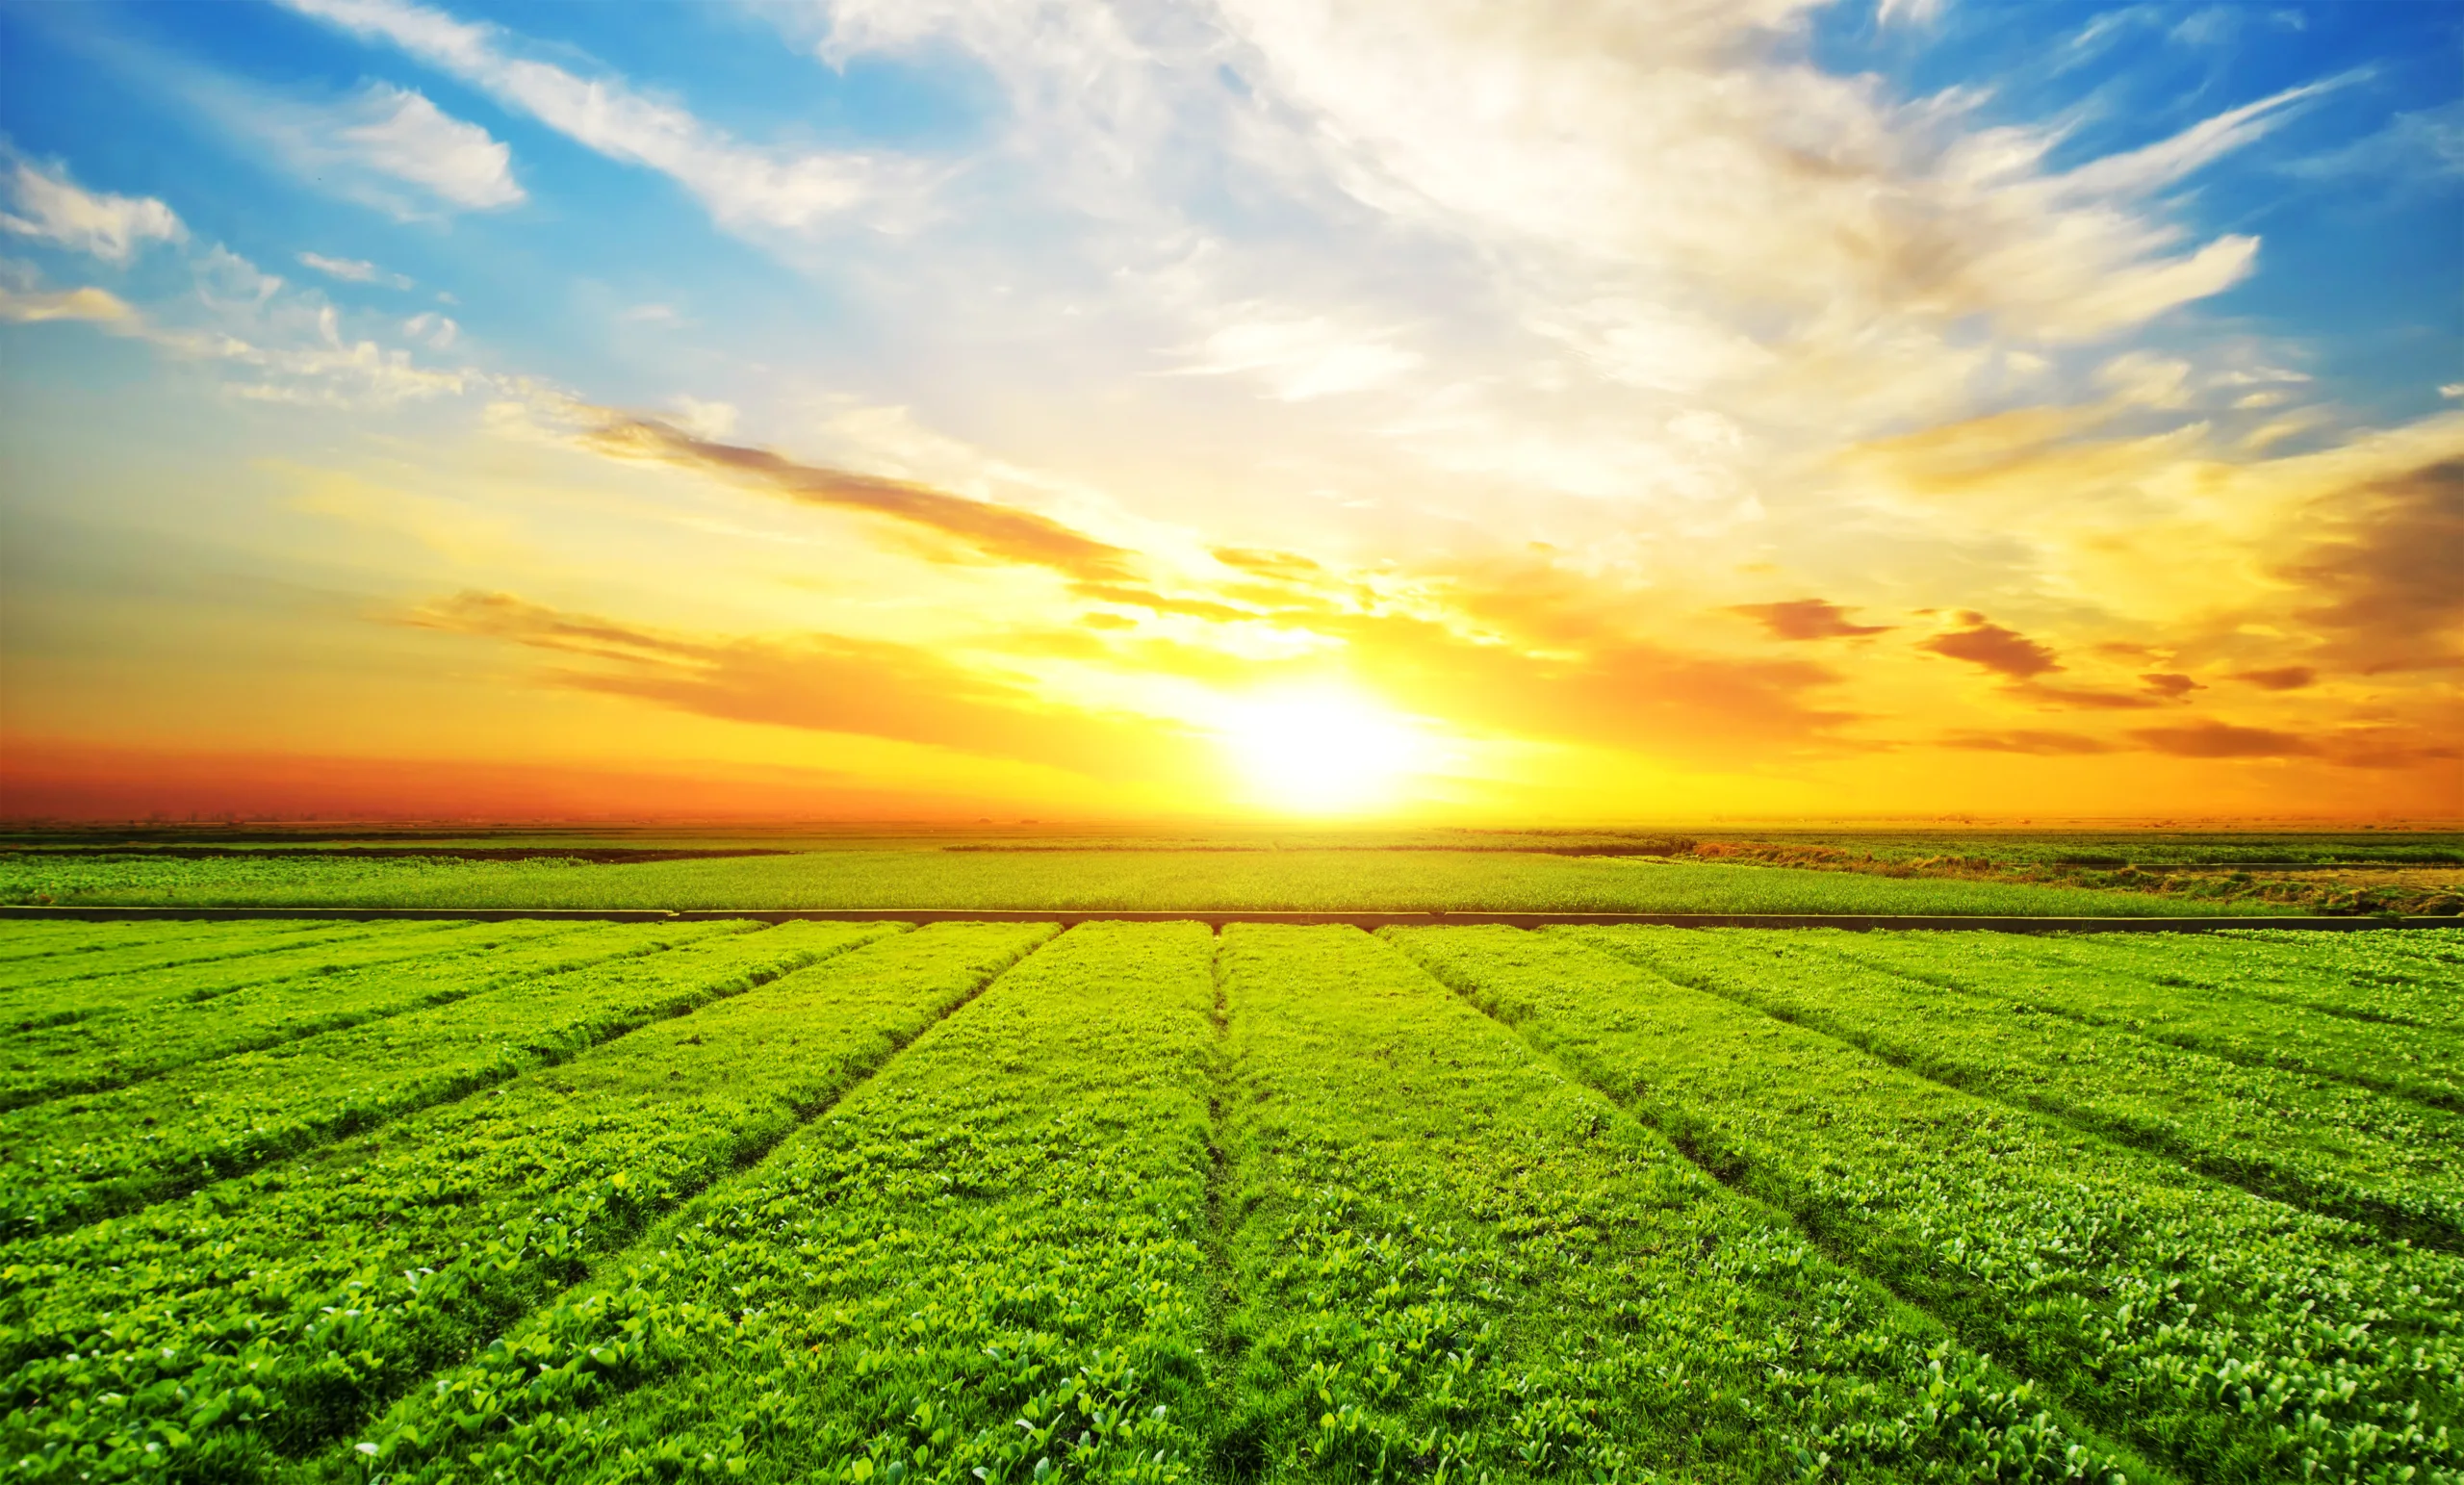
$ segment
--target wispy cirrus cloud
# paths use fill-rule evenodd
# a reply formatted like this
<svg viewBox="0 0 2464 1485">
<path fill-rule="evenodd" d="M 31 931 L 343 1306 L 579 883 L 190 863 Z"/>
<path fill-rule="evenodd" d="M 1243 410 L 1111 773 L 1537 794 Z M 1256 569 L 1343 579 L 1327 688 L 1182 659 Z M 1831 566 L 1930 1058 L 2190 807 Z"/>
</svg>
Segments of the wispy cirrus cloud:
<svg viewBox="0 0 2464 1485">
<path fill-rule="evenodd" d="M 300 251 L 295 258 L 301 265 L 329 277 L 346 282 L 403 290 L 415 287 L 415 281 L 406 275 L 387 270 L 371 262 L 331 257 L 311 251 Z"/>
<path fill-rule="evenodd" d="M 445 12 L 401 0 L 280 0 L 291 9 L 368 39 L 390 43 L 604 156 L 660 171 L 699 197 L 724 226 L 799 230 L 827 225 L 861 204 L 876 203 L 899 177 L 890 164 L 863 154 L 762 149 L 743 143 L 677 104 L 654 98 L 611 74 L 585 78 L 561 65 L 519 55 L 522 41 L 499 26 L 461 20 Z"/>
</svg>

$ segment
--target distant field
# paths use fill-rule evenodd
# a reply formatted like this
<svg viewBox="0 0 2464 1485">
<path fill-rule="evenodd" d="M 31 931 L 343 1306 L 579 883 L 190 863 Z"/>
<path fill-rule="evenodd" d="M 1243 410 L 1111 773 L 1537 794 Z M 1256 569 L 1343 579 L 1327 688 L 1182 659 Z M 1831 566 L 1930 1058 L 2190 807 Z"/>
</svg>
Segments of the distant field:
<svg viewBox="0 0 2464 1485">
<path fill-rule="evenodd" d="M 571 858 L 338 858 L 270 852 L 201 858 L 20 853 L 0 858 L 0 902 L 64 904 L 711 909 L 1363 909 L 2135 916 L 2284 912 L 2266 902 L 2192 900 L 2082 887 L 1803 869 L 1757 863 L 1426 850 L 1133 851 L 1129 850 L 949 851 L 926 847 L 604 864 Z"/>
<path fill-rule="evenodd" d="M 1639 929 L 1323 929 L 1181 924 L 549 923 L 0 923 L 0 1455 L 30 1480 L 1002 1482 L 1475 1481 L 2459 1480 L 2464 1462 L 2464 932 L 2067 936 Z"/>
</svg>

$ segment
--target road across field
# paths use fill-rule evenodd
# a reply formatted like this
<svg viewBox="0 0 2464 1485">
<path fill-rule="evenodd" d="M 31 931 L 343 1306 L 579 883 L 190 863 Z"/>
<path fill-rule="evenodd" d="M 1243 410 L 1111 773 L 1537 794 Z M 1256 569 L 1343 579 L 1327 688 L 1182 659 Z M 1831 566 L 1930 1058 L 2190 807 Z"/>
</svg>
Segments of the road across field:
<svg viewBox="0 0 2464 1485">
<path fill-rule="evenodd" d="M 2454 916 L 2302 916 L 2216 915 L 2163 917 L 1579 912 L 1455 910 L 1383 911 L 1211 909 L 654 909 L 259 908 L 0 906 L 0 922 L 457 921 L 661 922 L 720 920 L 937 923 L 960 922 L 1134 923 L 1195 922 L 1218 928 L 1234 923 L 1354 927 L 1365 930 L 1448 926 L 1501 926 L 1527 929 L 1565 926 L 1624 926 L 2051 933 L 2203 933 L 2256 930 L 2347 932 L 2391 929 L 2458 930 L 2464 921 Z"/>
<path fill-rule="evenodd" d="M 2083 938 L 1980 933 L 1692 931 L 1583 918 L 1527 931 L 1466 914 L 1379 926 L 1234 921 L 812 921 L 689 914 L 610 923 L 551 914 L 521 923 L 0 922 L 0 1449 L 26 1478 L 398 1481 L 736 1478 L 860 1484 L 1306 1479 L 2100 1480 L 2457 1480 L 2464 1454 L 2464 931 Z"/>
</svg>

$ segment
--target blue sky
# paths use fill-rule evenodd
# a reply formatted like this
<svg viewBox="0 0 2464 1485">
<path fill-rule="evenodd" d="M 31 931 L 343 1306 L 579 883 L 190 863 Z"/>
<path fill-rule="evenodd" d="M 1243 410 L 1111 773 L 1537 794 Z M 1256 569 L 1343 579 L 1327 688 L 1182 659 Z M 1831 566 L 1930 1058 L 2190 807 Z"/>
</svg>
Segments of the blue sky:
<svg viewBox="0 0 2464 1485">
<path fill-rule="evenodd" d="M 2455 613 L 2381 556 L 2453 539 L 2439 469 L 2464 398 L 2464 5 L 1656 2 L 1633 7 L 1012 3 L 597 5 L 0 4 L 4 381 L 17 560 L 1 644 L 12 734 L 179 749 L 295 749 L 262 704 L 359 719 L 311 740 L 353 755 L 514 753 L 552 768 L 608 767 L 575 717 L 640 719 L 668 769 L 806 769 L 867 799 L 1158 808 L 1239 759 L 1214 744 L 1296 686 L 1406 737 L 1380 799 L 1399 808 L 1661 811 L 1674 801 L 1922 800 L 1955 775 L 1964 807 L 2056 774 L 2083 807 L 2197 786 L 2256 808 L 2305 769 L 2347 805 L 2451 795 Z M 929 722 L 710 699 L 711 656 L 750 646 L 839 656 L 881 645 L 958 658 L 985 699 L 1156 737 L 1146 791 L 1045 747 L 970 748 Z M 1093 577 L 981 534 L 978 506 L 1138 556 Z M 658 639 L 577 670 L 556 637 L 577 614 Z M 1260 571 L 1208 553 L 1271 550 L 1307 564 L 1310 610 L 1268 599 Z M 1446 644 L 1523 656 L 1474 697 L 1448 696 Z M 212 671 L 228 683 L 181 714 L 145 677 Z M 847 480 L 895 480 L 958 501 L 891 513 Z"/>
</svg>

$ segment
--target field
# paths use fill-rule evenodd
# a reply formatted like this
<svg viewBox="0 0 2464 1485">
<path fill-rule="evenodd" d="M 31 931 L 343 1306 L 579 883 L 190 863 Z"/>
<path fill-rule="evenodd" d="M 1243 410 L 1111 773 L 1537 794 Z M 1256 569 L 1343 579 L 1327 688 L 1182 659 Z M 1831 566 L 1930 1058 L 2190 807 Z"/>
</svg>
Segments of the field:
<svg viewBox="0 0 2464 1485">
<path fill-rule="evenodd" d="M 0 1317 L 7 1460 L 22 1479 L 1013 1481 L 1497 1480 L 2464 1481 L 2464 932 L 2045 935 L 1630 929 L 1359 929 L 1194 924 L 268 921 L 0 924 Z"/>
<path fill-rule="evenodd" d="M 736 833 L 639 829 L 449 832 L 193 826 L 0 834 L 0 904 L 694 909 L 1451 910 L 1911 915 L 2166 916 L 2464 912 L 2464 834 L 2427 830 L 2254 833 L 2083 832 L 2027 834 L 1976 831 L 1728 833 L 1668 831 L 1068 830 L 1034 826 L 789 829 Z"/>
</svg>

